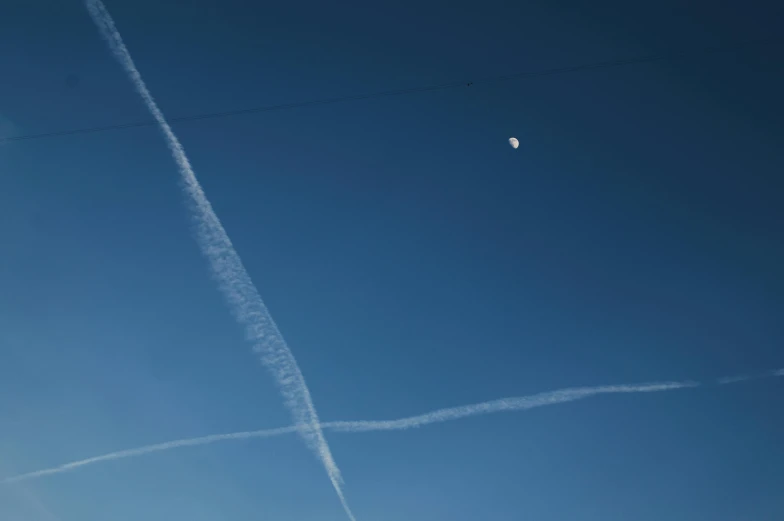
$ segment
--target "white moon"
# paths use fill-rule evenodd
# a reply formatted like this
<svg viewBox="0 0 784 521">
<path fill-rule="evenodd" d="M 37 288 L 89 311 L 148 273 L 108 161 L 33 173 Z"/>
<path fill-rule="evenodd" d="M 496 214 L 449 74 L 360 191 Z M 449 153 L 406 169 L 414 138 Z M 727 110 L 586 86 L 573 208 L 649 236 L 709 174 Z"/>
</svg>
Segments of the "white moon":
<svg viewBox="0 0 784 521">
<path fill-rule="evenodd" d="M 509 141 L 510 145 L 515 149 L 517 149 L 519 145 L 519 141 L 515 138 L 513 137 L 509 139 Z"/>
</svg>

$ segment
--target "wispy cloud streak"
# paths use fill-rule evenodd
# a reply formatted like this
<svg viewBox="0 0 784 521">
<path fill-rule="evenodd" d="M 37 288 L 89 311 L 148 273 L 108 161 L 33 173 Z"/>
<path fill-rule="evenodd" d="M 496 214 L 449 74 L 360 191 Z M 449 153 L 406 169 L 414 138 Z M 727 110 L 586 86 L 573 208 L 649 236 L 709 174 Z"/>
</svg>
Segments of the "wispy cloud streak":
<svg viewBox="0 0 784 521">
<path fill-rule="evenodd" d="M 356 433 L 374 431 L 405 430 L 468 417 L 503 412 L 519 411 L 565 403 L 605 394 L 642 393 L 662 392 L 697 387 L 700 383 L 689 381 L 679 382 L 660 382 L 632 385 L 621 385 L 569 388 L 519 397 L 510 397 L 476 404 L 440 409 L 424 414 L 393 420 L 367 421 L 334 421 L 321 424 L 321 428 L 335 431 Z M 218 442 L 244 440 L 255 438 L 268 438 L 297 432 L 297 428 L 293 426 L 280 428 L 220 434 L 172 441 L 103 455 L 77 461 L 51 468 L 7 478 L 0 483 L 11 483 L 66 472 L 97 463 L 144 455 L 178 448 L 212 444 Z"/>
<path fill-rule="evenodd" d="M 253 348 L 275 379 L 298 432 L 309 448 L 318 455 L 349 518 L 353 521 L 354 517 L 344 497 L 341 474 L 323 434 L 311 396 L 297 362 L 273 320 L 198 181 L 182 146 L 170 127 L 143 80 L 108 11 L 100 0 L 85 0 L 89 13 L 162 131 L 168 146 L 179 169 L 184 190 L 188 196 L 196 226 L 196 237 L 203 253 L 209 261 L 213 274 L 237 321 L 245 327 L 246 337 L 253 344 Z"/>
</svg>

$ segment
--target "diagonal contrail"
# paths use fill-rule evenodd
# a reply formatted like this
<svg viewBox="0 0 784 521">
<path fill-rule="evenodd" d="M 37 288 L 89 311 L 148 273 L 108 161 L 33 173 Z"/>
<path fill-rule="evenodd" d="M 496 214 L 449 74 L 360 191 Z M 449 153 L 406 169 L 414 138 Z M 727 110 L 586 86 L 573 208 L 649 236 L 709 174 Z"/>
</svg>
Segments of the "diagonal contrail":
<svg viewBox="0 0 784 521">
<path fill-rule="evenodd" d="M 310 449 L 317 454 L 324 466 L 343 507 L 351 521 L 355 519 L 344 496 L 340 471 L 334 460 L 321 428 L 311 396 L 297 362 L 273 320 L 198 181 L 182 146 L 170 127 L 143 80 L 109 13 L 101 0 L 85 0 L 89 13 L 162 131 L 166 141 L 180 172 L 184 190 L 188 196 L 196 226 L 196 237 L 203 253 L 209 261 L 215 278 L 237 321 L 244 326 L 247 338 L 253 345 L 253 351 L 258 354 L 275 379 L 298 432 Z"/>
<path fill-rule="evenodd" d="M 420 415 L 394 420 L 372 421 L 338 421 L 323 423 L 321 428 L 342 432 L 357 432 L 404 430 L 467 417 L 507 411 L 517 411 L 575 401 L 602 394 L 639 393 L 659 392 L 697 387 L 700 383 L 689 381 L 661 382 L 632 385 L 622 385 L 570 388 L 563 389 L 526 396 L 505 398 L 476 404 L 440 409 Z M 279 428 L 221 434 L 178 440 L 126 450 L 111 453 L 68 463 L 56 467 L 5 478 L 0 483 L 7 484 L 70 471 L 84 466 L 184 447 L 204 445 L 225 441 L 273 437 L 297 432 L 297 428 L 293 426 Z"/>
</svg>

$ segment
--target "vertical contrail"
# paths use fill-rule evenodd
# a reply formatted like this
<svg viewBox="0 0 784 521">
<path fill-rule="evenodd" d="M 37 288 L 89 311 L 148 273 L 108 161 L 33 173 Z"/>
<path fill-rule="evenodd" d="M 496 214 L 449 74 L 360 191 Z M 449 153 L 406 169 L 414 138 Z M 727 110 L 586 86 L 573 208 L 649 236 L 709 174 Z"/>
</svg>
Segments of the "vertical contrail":
<svg viewBox="0 0 784 521">
<path fill-rule="evenodd" d="M 196 223 L 196 237 L 203 253 L 209 261 L 215 278 L 237 321 L 244 326 L 247 338 L 253 345 L 253 351 L 258 354 L 275 379 L 300 435 L 309 447 L 318 455 L 349 518 L 354 521 L 354 517 L 345 499 L 342 489 L 342 478 L 322 431 L 311 396 L 297 362 L 273 320 L 198 181 L 182 146 L 170 127 L 143 80 L 109 13 L 101 0 L 85 0 L 91 16 L 162 131 L 180 172 L 184 188 L 192 207 L 192 213 Z"/>
</svg>

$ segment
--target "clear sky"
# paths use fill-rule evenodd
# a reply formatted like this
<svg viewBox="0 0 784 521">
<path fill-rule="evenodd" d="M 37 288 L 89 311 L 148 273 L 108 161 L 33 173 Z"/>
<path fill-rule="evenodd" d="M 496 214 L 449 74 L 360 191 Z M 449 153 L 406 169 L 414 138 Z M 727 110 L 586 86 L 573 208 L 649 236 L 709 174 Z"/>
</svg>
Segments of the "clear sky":
<svg viewBox="0 0 784 521">
<path fill-rule="evenodd" d="M 784 368 L 784 204 L 784 121 L 782 45 L 738 53 L 174 125 L 205 190 L 300 365 L 323 421 L 391 419 L 447 407 L 568 387 L 685 379 L 705 380 Z M 168 439 L 289 425 L 291 420 L 271 379 L 257 361 L 224 303 L 192 235 L 175 165 L 158 130 L 150 127 L 0 144 L 0 478 Z M 438 520 L 713 521 L 772 520 L 784 517 L 783 378 L 663 393 L 607 396 L 540 409 L 470 418 L 401 432 L 326 433 L 358 521 Z M 304 2 L 269 4 L 236 0 L 106 2 L 152 94 L 169 117 L 372 92 L 772 37 L 780 27 L 782 7 L 753 1 L 687 7 L 674 0 L 639 5 L 622 1 L 576 2 Z M 318 461 L 295 435 L 187 448 L 105 463 L 0 488 L 2 521 L 345 520 L 344 513 Z M 0 5 L 0 133 L 15 135 L 138 121 L 150 116 L 79 2 L 9 0 Z"/>
</svg>

